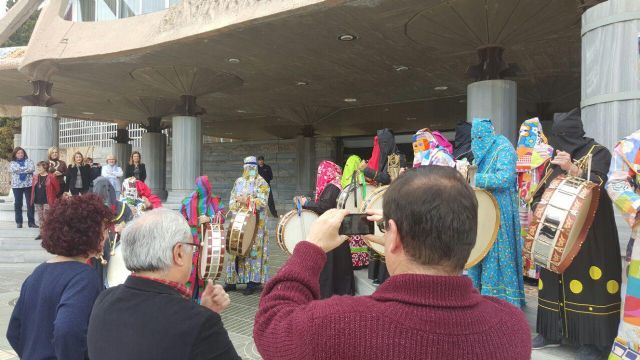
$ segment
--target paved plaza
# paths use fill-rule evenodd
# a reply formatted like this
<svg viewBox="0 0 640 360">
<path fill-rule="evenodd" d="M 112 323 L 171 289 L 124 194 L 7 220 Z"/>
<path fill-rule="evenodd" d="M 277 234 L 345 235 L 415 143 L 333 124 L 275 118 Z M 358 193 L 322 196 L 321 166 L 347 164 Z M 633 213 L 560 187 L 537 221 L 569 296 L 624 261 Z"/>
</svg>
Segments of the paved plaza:
<svg viewBox="0 0 640 360">
<path fill-rule="evenodd" d="M 245 359 L 261 359 L 252 339 L 253 323 L 259 300 L 259 294 L 245 296 L 238 292 L 231 292 L 231 306 L 222 313 L 223 322 L 238 353 Z M 18 359 L 6 340 L 5 335 L 12 309 L 19 294 L 21 284 L 37 265 L 37 263 L 0 263 L 0 330 L 2 334 L 0 338 L 0 360 L 14 360 Z M 559 348 L 547 349 L 533 352 L 532 359 L 537 360 L 576 359 L 574 348 L 566 346 Z M 272 228 L 270 245 L 271 253 L 271 266 L 270 271 L 273 276 L 281 266 L 287 257 L 279 248 L 274 240 L 274 233 Z M 535 326 L 536 288 L 527 286 L 527 304 L 526 313 L 533 333 Z M 366 278 L 366 270 L 359 270 L 357 274 L 358 293 L 368 294 L 375 289 Z M 13 224 L 6 222 L 0 222 L 0 232 L 7 232 L 9 228 L 13 228 Z M 22 229 L 30 237 L 22 237 L 21 241 L 35 242 L 30 235 L 35 232 L 31 229 Z"/>
</svg>

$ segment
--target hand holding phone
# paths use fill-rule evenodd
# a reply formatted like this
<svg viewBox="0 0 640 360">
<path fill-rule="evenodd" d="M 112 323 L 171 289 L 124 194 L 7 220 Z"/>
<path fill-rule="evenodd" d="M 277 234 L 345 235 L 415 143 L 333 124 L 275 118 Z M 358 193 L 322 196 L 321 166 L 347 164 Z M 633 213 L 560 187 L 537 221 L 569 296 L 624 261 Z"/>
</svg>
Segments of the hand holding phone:
<svg viewBox="0 0 640 360">
<path fill-rule="evenodd" d="M 343 220 L 339 230 L 339 235 L 361 235 L 374 234 L 374 230 L 375 223 L 367 219 L 368 215 L 369 214 L 363 213 L 348 214 Z"/>
</svg>

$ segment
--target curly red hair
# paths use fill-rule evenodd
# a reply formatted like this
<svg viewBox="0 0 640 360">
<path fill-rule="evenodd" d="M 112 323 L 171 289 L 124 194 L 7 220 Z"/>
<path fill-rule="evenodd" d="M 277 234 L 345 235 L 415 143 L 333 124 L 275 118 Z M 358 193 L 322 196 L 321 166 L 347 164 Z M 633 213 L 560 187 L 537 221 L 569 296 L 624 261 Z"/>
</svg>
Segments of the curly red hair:
<svg viewBox="0 0 640 360">
<path fill-rule="evenodd" d="M 101 198 L 95 194 L 87 194 L 79 196 L 75 196 L 58 199 L 48 212 L 45 221 L 41 228 L 42 247 L 52 254 L 70 257 L 83 256 L 90 256 L 103 250 L 101 245 L 104 235 L 104 229 L 113 217 L 113 211 L 105 206 Z"/>
</svg>

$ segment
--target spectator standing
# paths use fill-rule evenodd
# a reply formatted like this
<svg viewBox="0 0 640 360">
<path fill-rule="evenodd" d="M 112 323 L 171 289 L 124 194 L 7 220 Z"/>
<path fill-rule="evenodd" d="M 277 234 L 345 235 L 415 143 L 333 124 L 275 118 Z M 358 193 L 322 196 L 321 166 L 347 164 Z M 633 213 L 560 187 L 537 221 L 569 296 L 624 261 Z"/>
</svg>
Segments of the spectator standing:
<svg viewBox="0 0 640 360">
<path fill-rule="evenodd" d="M 30 205 L 34 207 L 38 217 L 39 226 L 42 226 L 46 217 L 50 207 L 54 204 L 60 191 L 60 184 L 59 184 L 56 176 L 48 171 L 49 169 L 50 163 L 45 161 L 39 161 L 36 167 L 36 173 L 32 178 L 31 201 Z M 40 239 L 42 235 L 37 235 L 36 240 Z"/>
<path fill-rule="evenodd" d="M 98 163 L 94 163 L 92 158 L 91 157 L 87 157 L 84 162 L 86 166 L 87 164 L 90 168 L 90 192 L 93 192 L 94 180 L 101 176 L 101 172 L 102 166 Z"/>
<path fill-rule="evenodd" d="M 120 179 L 123 175 L 123 170 L 117 165 L 117 161 L 114 155 L 109 155 L 106 159 L 107 164 L 102 167 L 101 172 L 101 176 L 107 178 L 116 191 L 116 194 L 119 199 L 120 196 L 121 188 Z"/>
<path fill-rule="evenodd" d="M 7 332 L 7 339 L 20 358 L 25 359 L 44 359 L 85 360 L 87 355 L 86 333 L 92 308 L 101 288 L 101 282 L 96 272 L 86 262 L 100 252 L 106 235 L 106 230 L 113 215 L 96 195 L 91 194 L 82 196 L 64 197 L 56 201 L 45 219 L 42 229 L 42 246 L 55 257 L 39 265 L 22 285 L 19 298 L 12 313 Z"/>
<path fill-rule="evenodd" d="M 23 212 L 22 214 L 23 196 L 26 200 L 28 224 L 29 228 L 37 228 L 34 216 L 34 209 L 31 205 L 31 190 L 33 174 L 35 170 L 34 163 L 28 157 L 25 150 L 20 147 L 16 147 L 13 152 L 10 164 L 10 170 L 12 175 L 11 184 L 14 197 L 14 204 L 15 220 L 18 228 L 23 228 Z"/>
<path fill-rule="evenodd" d="M 48 149 L 48 156 L 49 164 L 48 171 L 54 175 L 55 175 L 57 179 L 60 186 L 57 196 L 58 198 L 62 196 L 65 188 L 65 174 L 67 169 L 67 165 L 65 161 L 59 159 L 59 151 L 58 147 L 52 147 Z"/>
<path fill-rule="evenodd" d="M 292 255 L 276 276 L 266 284 L 257 313 L 253 334 L 257 348 L 265 360 L 314 359 L 461 359 L 528 360 L 531 356 L 531 338 L 529 326 L 523 312 L 504 300 L 479 294 L 471 280 L 462 273 L 476 238 L 478 205 L 473 190 L 453 167 L 430 166 L 409 171 L 392 182 L 386 193 L 382 212 L 372 211 L 369 221 L 384 221 L 385 229 L 384 238 L 368 236 L 368 240 L 384 244 L 388 270 L 391 275 L 371 296 L 335 296 L 320 301 L 319 277 L 327 254 L 346 240 L 337 233 L 348 210 L 327 210 L 312 226 L 306 240 L 297 244 Z"/>
<path fill-rule="evenodd" d="M 138 151 L 134 151 L 131 155 L 129 163 L 126 168 L 125 177 L 126 178 L 134 177 L 138 180 L 145 182 L 147 176 L 146 173 L 146 169 L 145 164 L 141 162 L 141 155 Z"/>
<path fill-rule="evenodd" d="M 258 157 L 258 172 L 261 177 L 266 181 L 269 186 L 270 192 L 269 191 L 268 205 L 270 212 L 273 217 L 278 217 L 273 195 L 273 192 L 271 188 L 271 182 L 273 179 L 273 173 L 271 167 L 265 163 L 265 159 L 262 155 Z"/>
<path fill-rule="evenodd" d="M 87 193 L 89 189 L 91 181 L 90 168 L 88 165 L 84 164 L 84 158 L 81 152 L 76 152 L 73 158 L 74 162 L 67 167 L 66 178 L 66 189 L 73 195 L 78 195 Z"/>
</svg>

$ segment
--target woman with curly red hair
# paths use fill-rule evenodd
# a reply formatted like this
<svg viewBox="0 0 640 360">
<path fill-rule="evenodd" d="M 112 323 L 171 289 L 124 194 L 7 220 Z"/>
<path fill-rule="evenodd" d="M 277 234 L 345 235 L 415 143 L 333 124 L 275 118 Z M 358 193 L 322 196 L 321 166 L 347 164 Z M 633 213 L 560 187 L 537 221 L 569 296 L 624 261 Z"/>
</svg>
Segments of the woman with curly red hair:
<svg viewBox="0 0 640 360">
<path fill-rule="evenodd" d="M 86 335 L 91 309 L 102 287 L 96 271 L 86 263 L 89 259 L 101 253 L 108 225 L 113 216 L 112 210 L 104 206 L 102 199 L 94 194 L 61 198 L 51 207 L 41 228 L 42 246 L 55 257 L 38 266 L 22 285 L 20 296 L 13 311 L 7 331 L 7 339 L 20 358 L 29 359 L 53 359 L 77 360 L 85 359 L 87 355 Z"/>
</svg>

